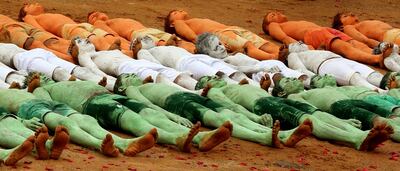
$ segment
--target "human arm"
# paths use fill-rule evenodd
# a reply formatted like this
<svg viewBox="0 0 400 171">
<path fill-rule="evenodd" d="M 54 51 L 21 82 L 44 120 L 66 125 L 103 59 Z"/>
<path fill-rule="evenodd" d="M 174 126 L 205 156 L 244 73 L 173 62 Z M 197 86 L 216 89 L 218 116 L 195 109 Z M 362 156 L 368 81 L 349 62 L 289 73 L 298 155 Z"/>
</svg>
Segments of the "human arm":
<svg viewBox="0 0 400 171">
<path fill-rule="evenodd" d="M 297 42 L 296 40 L 289 36 L 282 30 L 281 26 L 277 23 L 270 23 L 268 27 L 269 27 L 269 32 L 270 36 L 271 36 L 275 39 L 280 41 L 287 45 L 288 45 L 292 43 Z"/>
<path fill-rule="evenodd" d="M 184 20 L 175 20 L 173 24 L 176 32 L 178 35 L 186 39 L 187 40 L 192 42 L 195 43 L 197 36 L 197 34 L 186 24 Z"/>
<path fill-rule="evenodd" d="M 357 40 L 366 44 L 370 47 L 373 48 L 377 46 L 380 42 L 373 39 L 371 39 L 365 36 L 365 35 L 358 31 L 354 25 L 348 25 L 343 28 L 344 29 L 344 33 L 348 35 L 356 40 Z"/>
<path fill-rule="evenodd" d="M 120 35 L 119 34 L 113 30 L 113 29 L 108 26 L 106 22 L 101 20 L 96 20 L 98 21 L 94 22 L 93 26 L 96 28 L 99 28 L 107 32 L 116 36 Z"/>
<path fill-rule="evenodd" d="M 160 64 L 160 62 L 146 49 L 143 49 L 139 50 L 139 51 L 137 55 L 137 59 L 140 59 L 149 61 L 155 63 Z"/>
<path fill-rule="evenodd" d="M 46 100 L 52 101 L 52 98 L 49 92 L 43 88 L 41 87 L 37 88 L 32 92 L 37 98 L 38 98 Z"/>
<path fill-rule="evenodd" d="M 34 16 L 30 15 L 26 15 L 23 19 L 25 23 L 27 23 L 33 26 L 42 30 L 45 30 L 36 20 Z"/>
<path fill-rule="evenodd" d="M 87 68 L 91 71 L 97 75 L 102 76 L 108 77 L 108 75 L 99 69 L 97 65 L 93 62 L 92 57 L 94 57 L 94 56 L 96 52 L 92 53 L 81 53 L 78 55 L 78 59 L 79 65 L 80 65 Z"/>
</svg>

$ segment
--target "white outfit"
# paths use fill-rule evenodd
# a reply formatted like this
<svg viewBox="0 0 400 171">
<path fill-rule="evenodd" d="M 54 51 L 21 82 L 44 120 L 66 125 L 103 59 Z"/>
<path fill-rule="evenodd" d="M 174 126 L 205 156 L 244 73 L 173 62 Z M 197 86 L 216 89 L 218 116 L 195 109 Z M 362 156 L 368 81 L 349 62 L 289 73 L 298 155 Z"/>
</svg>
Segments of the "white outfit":
<svg viewBox="0 0 400 171">
<path fill-rule="evenodd" d="M 10 73 L 15 72 L 15 70 L 0 62 L 0 80 L 6 81 L 7 77 Z"/>
<path fill-rule="evenodd" d="M 334 76 L 340 85 L 350 85 L 351 78 L 355 73 L 359 73 L 362 77 L 362 78 L 367 79 L 369 75 L 377 71 L 372 69 L 367 66 L 351 60 L 349 60 L 329 51 L 317 50 L 309 50 L 301 52 L 293 52 L 289 54 L 288 59 L 288 64 L 290 68 L 294 69 L 299 70 L 305 73 L 310 77 L 316 74 L 322 75 L 326 74 Z"/>
<path fill-rule="evenodd" d="M 224 58 L 223 60 L 228 63 L 237 66 L 241 71 L 243 68 L 243 72 L 247 72 L 244 70 L 255 71 L 252 75 L 252 79 L 257 82 L 260 82 L 261 78 L 269 71 L 276 70 L 272 72 L 278 72 L 282 74 L 283 76 L 287 77 L 298 78 L 304 75 L 303 73 L 289 68 L 283 63 L 281 61 L 275 60 L 267 60 L 259 61 L 241 53 L 237 53 L 237 54 Z M 272 75 L 275 73 L 269 73 L 268 74 Z"/>
<path fill-rule="evenodd" d="M 148 49 L 149 50 L 143 49 L 139 51 L 147 51 L 152 55 L 142 55 L 146 52 L 138 53 L 138 58 L 156 62 L 156 61 L 165 66 L 170 67 L 182 72 L 188 72 L 194 77 L 192 78 L 198 79 L 204 76 L 211 76 L 221 72 L 229 76 L 239 71 L 235 69 L 234 70 L 234 66 L 232 66 L 219 59 L 214 59 L 207 55 L 197 54 L 192 54 L 181 48 L 172 46 L 159 46 Z"/>
</svg>

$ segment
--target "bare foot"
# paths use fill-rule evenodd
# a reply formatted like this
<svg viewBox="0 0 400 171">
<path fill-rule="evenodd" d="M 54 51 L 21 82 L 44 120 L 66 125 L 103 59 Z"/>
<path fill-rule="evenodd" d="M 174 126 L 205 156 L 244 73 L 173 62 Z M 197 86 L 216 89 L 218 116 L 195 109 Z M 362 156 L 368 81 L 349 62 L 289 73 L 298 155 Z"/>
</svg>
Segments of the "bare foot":
<svg viewBox="0 0 400 171">
<path fill-rule="evenodd" d="M 21 89 L 21 88 L 20 84 L 16 82 L 12 82 L 9 88 L 10 89 Z"/>
<path fill-rule="evenodd" d="M 132 49 L 133 58 L 136 59 L 139 57 L 137 55 L 138 53 L 142 48 L 142 44 L 140 40 L 138 39 L 134 39 L 136 40 L 132 40 L 130 46 L 131 51 Z"/>
<path fill-rule="evenodd" d="M 11 166 L 16 164 L 16 162 L 17 162 L 27 155 L 31 153 L 34 147 L 35 136 L 31 136 L 28 138 L 10 154 L 4 162 L 6 166 Z"/>
<path fill-rule="evenodd" d="M 121 40 L 120 39 L 116 39 L 110 46 L 108 49 L 109 50 L 121 50 Z"/>
<path fill-rule="evenodd" d="M 46 160 L 50 157 L 49 156 L 48 152 L 46 148 L 46 143 L 49 138 L 48 130 L 46 126 L 43 126 L 36 131 L 35 136 L 36 136 L 35 143 L 36 150 L 38 155 L 38 159 L 41 160 Z"/>
<path fill-rule="evenodd" d="M 149 76 L 145 78 L 142 82 L 144 84 L 149 83 L 153 83 L 154 81 L 151 76 Z"/>
<path fill-rule="evenodd" d="M 261 78 L 260 83 L 260 87 L 265 90 L 268 91 L 268 87 L 269 88 L 271 84 L 271 80 L 268 74 L 267 73 Z"/>
<path fill-rule="evenodd" d="M 216 130 L 208 134 L 203 138 L 199 144 L 199 150 L 203 152 L 209 151 L 218 145 L 227 140 L 231 137 L 232 131 L 233 128 L 231 123 L 228 121 L 225 122 L 225 123 Z"/>
<path fill-rule="evenodd" d="M 37 88 L 40 86 L 40 75 L 38 74 L 34 74 L 28 84 L 28 89 L 27 91 L 31 93 Z"/>
<path fill-rule="evenodd" d="M 367 136 L 364 140 L 359 149 L 361 151 L 365 151 L 369 150 L 370 151 L 375 149 L 378 145 L 387 140 L 390 138 L 390 134 L 394 133 L 393 132 L 393 128 L 391 126 L 387 126 L 386 123 L 382 123 L 374 126 L 369 132 Z"/>
<path fill-rule="evenodd" d="M 181 151 L 186 152 L 190 152 L 192 144 L 193 143 L 191 143 L 194 137 L 199 131 L 201 125 L 200 122 L 197 122 L 191 129 L 187 135 L 179 138 L 176 140 L 177 144 L 177 146 L 180 150 Z"/>
<path fill-rule="evenodd" d="M 247 79 L 243 79 L 237 84 L 242 85 L 249 84 L 248 80 Z"/>
<path fill-rule="evenodd" d="M 98 85 L 100 85 L 104 87 L 107 85 L 107 79 L 108 78 L 104 77 L 98 82 Z"/>
<path fill-rule="evenodd" d="M 285 143 L 284 145 L 288 147 L 294 147 L 299 141 L 308 136 L 312 134 L 312 124 L 311 120 L 307 119 L 293 132 L 293 133 Z"/>
<path fill-rule="evenodd" d="M 278 135 L 280 128 L 280 124 L 279 120 L 276 120 L 272 129 L 272 147 L 281 148 L 281 144 L 279 138 L 278 139 Z"/>
<path fill-rule="evenodd" d="M 66 145 L 68 144 L 69 140 L 69 135 L 68 131 L 65 127 L 61 126 L 57 126 L 55 130 L 55 134 L 53 139 L 53 143 L 51 148 L 50 151 L 50 158 L 53 159 L 57 160 L 59 158 L 63 151 Z"/>
<path fill-rule="evenodd" d="M 28 37 L 25 42 L 23 46 L 24 49 L 31 49 L 31 47 L 34 41 L 34 38 L 32 37 Z"/>
<path fill-rule="evenodd" d="M 392 53 L 393 49 L 393 45 L 395 44 L 390 43 L 386 45 L 385 46 L 382 51 L 382 57 L 383 57 L 381 61 L 379 63 L 380 68 L 386 68 L 384 64 L 384 62 L 385 58 L 389 57 Z"/>
<path fill-rule="evenodd" d="M 155 127 L 146 134 L 139 139 L 131 143 L 126 150 L 125 149 L 124 155 L 129 156 L 134 156 L 139 153 L 149 149 L 153 147 L 155 144 L 158 136 L 157 129 Z"/>
<path fill-rule="evenodd" d="M 114 141 L 111 135 L 112 134 L 107 134 L 105 138 L 102 143 L 101 147 L 101 151 L 104 155 L 112 157 L 117 157 L 119 155 L 119 151 L 114 145 Z"/>
<path fill-rule="evenodd" d="M 73 57 L 75 59 L 77 59 L 79 55 L 79 49 L 75 42 L 76 38 L 75 38 L 73 39 L 72 39 L 67 51 L 67 53 Z"/>
<path fill-rule="evenodd" d="M 177 46 L 178 42 L 178 39 L 176 35 L 174 34 L 172 34 L 170 38 L 166 41 L 165 45 L 168 46 Z"/>
</svg>

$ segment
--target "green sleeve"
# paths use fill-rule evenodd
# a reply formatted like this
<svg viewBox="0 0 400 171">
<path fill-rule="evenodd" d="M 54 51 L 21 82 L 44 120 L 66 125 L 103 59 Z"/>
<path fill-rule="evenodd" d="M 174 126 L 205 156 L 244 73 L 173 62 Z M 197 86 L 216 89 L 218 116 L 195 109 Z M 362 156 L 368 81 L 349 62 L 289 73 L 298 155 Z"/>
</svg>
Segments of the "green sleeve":
<svg viewBox="0 0 400 171">
<path fill-rule="evenodd" d="M 43 88 L 39 87 L 40 88 L 35 89 L 33 93 L 37 98 L 43 99 L 47 100 L 52 101 L 52 99 L 48 91 Z"/>
</svg>

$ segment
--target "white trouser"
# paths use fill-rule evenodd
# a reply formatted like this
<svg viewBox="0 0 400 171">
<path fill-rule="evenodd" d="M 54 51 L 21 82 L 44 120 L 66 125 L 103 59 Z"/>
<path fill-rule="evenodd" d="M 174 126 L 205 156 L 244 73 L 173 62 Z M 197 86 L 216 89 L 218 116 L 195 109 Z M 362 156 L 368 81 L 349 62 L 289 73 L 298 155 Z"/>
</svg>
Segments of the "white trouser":
<svg viewBox="0 0 400 171">
<path fill-rule="evenodd" d="M 0 63 L 0 80 L 6 81 L 7 77 L 10 73 L 14 72 L 15 70 L 2 63 Z"/>
<path fill-rule="evenodd" d="M 133 73 L 140 77 L 141 79 L 145 79 L 146 77 L 151 76 L 153 80 L 156 80 L 159 74 L 161 74 L 171 81 L 173 82 L 181 73 L 182 72 L 179 72 L 174 69 L 166 67 L 162 65 L 151 62 L 144 60 L 131 60 L 123 63 L 118 67 L 118 71 L 117 74 L 119 75 L 123 73 Z"/>
<path fill-rule="evenodd" d="M 179 71 L 184 72 L 189 72 L 192 76 L 194 78 L 197 80 L 204 76 L 213 76 L 215 75 L 220 71 L 210 66 L 205 63 L 201 62 L 200 60 L 196 59 L 198 57 L 186 57 L 184 58 L 183 58 L 179 61 L 176 69 Z"/>
</svg>

